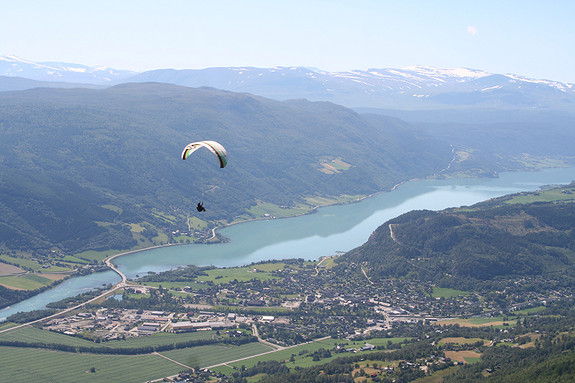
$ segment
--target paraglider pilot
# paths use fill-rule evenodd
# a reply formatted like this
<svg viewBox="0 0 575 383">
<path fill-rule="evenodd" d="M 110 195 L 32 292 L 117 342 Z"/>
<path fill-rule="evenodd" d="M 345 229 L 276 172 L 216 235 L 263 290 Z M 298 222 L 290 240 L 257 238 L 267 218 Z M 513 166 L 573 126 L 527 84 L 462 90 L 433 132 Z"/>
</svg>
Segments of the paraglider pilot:
<svg viewBox="0 0 575 383">
<path fill-rule="evenodd" d="M 199 202 L 196 207 L 197 211 L 199 212 L 206 211 L 206 210 L 203 206 L 203 202 Z"/>
</svg>

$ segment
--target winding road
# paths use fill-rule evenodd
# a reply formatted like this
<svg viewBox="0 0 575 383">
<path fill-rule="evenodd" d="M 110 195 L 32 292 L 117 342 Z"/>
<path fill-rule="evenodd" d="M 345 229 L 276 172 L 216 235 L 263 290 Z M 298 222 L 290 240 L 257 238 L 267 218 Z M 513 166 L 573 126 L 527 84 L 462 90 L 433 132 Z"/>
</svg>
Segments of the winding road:
<svg viewBox="0 0 575 383">
<path fill-rule="evenodd" d="M 104 263 L 121 277 L 121 281 L 114 285 L 113 287 L 99 295 L 84 302 L 76 305 L 72 307 L 62 310 L 52 315 L 45 317 L 29 322 L 18 325 L 1 330 L 0 329 L 0 334 L 6 332 L 14 330 L 30 325 L 54 318 L 61 315 L 77 309 L 82 307 L 99 299 L 119 289 L 123 288 L 127 286 L 127 278 L 112 262 L 113 259 L 119 256 L 136 252 L 137 251 L 132 251 L 111 256 L 105 259 Z"/>
</svg>

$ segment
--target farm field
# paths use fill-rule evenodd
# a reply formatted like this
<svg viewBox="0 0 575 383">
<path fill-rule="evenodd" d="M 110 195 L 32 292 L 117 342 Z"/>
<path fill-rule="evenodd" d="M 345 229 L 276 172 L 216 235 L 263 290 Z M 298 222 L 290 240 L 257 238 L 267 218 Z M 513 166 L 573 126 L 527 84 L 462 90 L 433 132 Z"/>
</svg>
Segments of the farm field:
<svg viewBox="0 0 575 383">
<path fill-rule="evenodd" d="M 115 250 L 100 251 L 96 251 L 90 250 L 91 251 L 87 251 L 80 253 L 76 254 L 77 257 L 79 257 L 97 261 L 101 262 L 106 258 L 108 257 L 119 253 L 119 251 Z"/>
<path fill-rule="evenodd" d="M 116 340 L 107 342 L 106 345 L 112 347 L 124 348 L 129 347 L 140 347 L 149 346 L 153 347 L 162 345 L 179 343 L 196 340 L 210 340 L 216 333 L 216 331 L 197 331 L 199 332 L 167 333 L 163 332 L 144 337 L 140 337 L 123 340 Z"/>
<path fill-rule="evenodd" d="M 292 354 L 298 355 L 301 352 L 307 350 L 307 353 L 316 351 L 321 348 L 333 348 L 335 340 L 328 339 L 320 341 L 298 346 L 282 350 L 272 353 L 229 364 L 231 366 L 239 368 L 243 365 L 249 368 L 255 366 L 258 362 L 274 360 L 281 361 L 288 361 Z M 286 364 L 289 368 L 293 367 L 293 363 Z M 302 360 L 302 357 L 297 358 Z"/>
<path fill-rule="evenodd" d="M 159 333 L 144 337 L 130 338 L 123 340 L 113 340 L 97 344 L 92 341 L 51 331 L 38 329 L 33 327 L 26 327 L 0 334 L 0 341 L 16 341 L 34 343 L 56 344 L 72 346 L 97 347 L 98 345 L 102 347 L 121 348 L 133 348 L 149 346 L 152 347 L 185 342 L 195 340 L 204 340 L 211 339 L 216 332 L 214 331 L 204 331 L 181 333 Z"/>
<path fill-rule="evenodd" d="M 257 269 L 259 271 L 270 272 L 274 271 L 281 270 L 285 267 L 286 264 L 282 262 L 274 262 L 272 263 L 264 263 L 258 264 L 253 266 L 253 269 Z"/>
<path fill-rule="evenodd" d="M 249 209 L 248 211 L 250 214 L 258 219 L 265 217 L 270 217 L 283 218 L 295 216 L 307 213 L 312 209 L 308 206 L 298 206 L 287 208 L 283 208 L 277 205 L 269 203 L 260 202 L 255 206 Z"/>
<path fill-rule="evenodd" d="M 305 198 L 305 204 L 298 204 L 294 206 L 284 207 L 265 202 L 260 202 L 255 206 L 249 209 L 248 212 L 257 219 L 268 217 L 283 218 L 296 216 L 309 213 L 316 207 L 321 206 L 325 206 L 356 201 L 365 196 L 359 195 L 352 196 L 348 195 L 342 195 L 338 197 L 321 197 L 317 196 Z M 322 169 L 326 170 L 331 173 L 349 169 L 349 165 L 340 161 L 333 166 L 333 164 L 328 167 L 322 165 Z"/>
<path fill-rule="evenodd" d="M 27 258 L 14 257 L 4 254 L 0 255 L 0 261 L 4 261 L 14 265 L 18 265 L 20 267 L 25 268 L 34 272 L 50 273 L 51 272 L 67 272 L 72 271 L 73 267 L 64 267 L 47 264 L 43 264 L 37 261 Z M 59 259 L 57 260 L 61 263 L 65 263 Z"/>
<path fill-rule="evenodd" d="M 176 374 L 186 368 L 165 358 L 171 358 L 187 366 L 194 367 L 204 367 L 269 351 L 271 347 L 258 343 L 251 343 L 241 346 L 211 345 L 168 351 L 158 354 L 128 355 L 112 355 L 88 353 L 75 353 L 41 349 L 0 346 L 0 370 L 3 376 L 11 376 L 10 383 L 38 381 L 63 383 L 72 382 L 143 382 Z M 112 341 L 101 344 L 102 347 L 121 348 L 161 345 L 200 339 L 210 339 L 214 331 L 204 331 L 195 333 L 175 334 L 162 333 L 152 336 L 123 341 Z M 0 339 L 72 345 L 95 347 L 94 343 L 86 340 L 32 328 L 24 328 L 7 334 Z M 61 367 L 66 366 L 65 372 Z M 93 367 L 96 372 L 91 372 Z"/>
<path fill-rule="evenodd" d="M 358 347 L 361 347 L 364 343 L 368 343 L 373 345 L 376 346 L 386 346 L 390 342 L 394 344 L 402 342 L 411 340 L 413 338 L 407 337 L 397 337 L 393 338 L 374 338 L 366 340 L 363 342 L 355 342 L 362 345 Z M 353 342 L 351 347 L 356 347 L 358 346 L 353 345 Z"/>
<path fill-rule="evenodd" d="M 239 346 L 227 345 L 209 345 L 163 352 L 161 354 L 178 362 L 191 367 L 206 367 L 215 365 L 229 361 L 251 356 L 266 352 L 271 351 L 272 347 L 255 342 Z"/>
<path fill-rule="evenodd" d="M 22 273 L 26 271 L 24 270 L 19 267 L 12 265 L 6 263 L 0 262 L 0 276 L 4 276 Z"/>
<path fill-rule="evenodd" d="M 575 200 L 575 188 L 566 187 L 558 189 L 557 188 L 542 190 L 535 193 L 523 194 L 517 195 L 504 202 L 510 204 L 522 203 L 523 204 L 537 202 L 566 202 Z"/>
<path fill-rule="evenodd" d="M 434 298 L 441 298 L 439 297 L 447 298 L 456 297 L 462 295 L 464 296 L 470 294 L 467 292 L 453 289 L 447 288 L 434 287 L 432 294 L 433 299 Z"/>
<path fill-rule="evenodd" d="M 147 286 L 159 287 L 160 285 L 164 288 L 169 289 L 173 289 L 177 288 L 184 289 L 185 287 L 189 287 L 194 290 L 205 289 L 209 287 L 205 284 L 203 284 L 192 282 L 170 282 L 165 281 L 161 282 L 144 282 L 140 284 Z"/>
<path fill-rule="evenodd" d="M 0 284 L 9 288 L 21 290 L 32 290 L 40 288 L 52 284 L 55 280 L 62 279 L 67 276 L 64 274 L 23 274 L 15 276 L 0 276 Z"/>
<path fill-rule="evenodd" d="M 265 281 L 278 278 L 269 274 L 266 272 L 254 272 L 252 267 L 243 267 L 239 268 L 217 269 L 206 270 L 207 276 L 199 276 L 195 279 L 198 281 L 211 281 L 216 284 L 228 283 L 236 279 L 240 282 L 246 282 L 255 279 Z M 258 264 L 258 269 L 261 267 Z"/>
<path fill-rule="evenodd" d="M 365 197 L 365 195 L 342 195 L 338 197 L 321 197 L 317 196 L 311 197 L 305 199 L 306 203 L 312 206 L 325 206 L 337 204 L 348 203 L 352 202 L 357 201 Z"/>
<path fill-rule="evenodd" d="M 448 325 L 457 324 L 464 327 L 483 327 L 485 326 L 504 327 L 506 323 L 510 326 L 515 326 L 518 320 L 510 318 L 510 320 L 506 320 L 504 321 L 502 317 L 494 317 L 492 318 L 480 318 L 460 319 L 456 319 L 437 322 L 438 324 L 443 325 Z"/>
<path fill-rule="evenodd" d="M 42 330 L 34 327 L 24 327 L 17 329 L 0 334 L 0 342 L 7 341 L 14 341 L 34 343 L 57 344 L 71 346 L 78 346 L 93 347 L 97 345 L 92 341 L 76 337 L 66 335 L 46 330 Z"/>
<path fill-rule="evenodd" d="M 539 306 L 537 307 L 529 308 L 521 310 L 514 311 L 513 314 L 516 315 L 531 315 L 536 314 L 540 312 L 545 310 L 545 306 Z"/>
<path fill-rule="evenodd" d="M 295 360 L 292 362 L 287 362 L 286 366 L 293 369 L 293 368 L 300 367 L 302 368 L 311 367 L 315 365 L 328 363 L 333 360 L 339 358 L 350 356 L 356 354 L 350 353 L 336 353 L 332 352 L 332 356 L 327 358 L 323 358 L 318 361 L 314 361 L 313 358 L 308 355 L 304 355 L 303 357 L 295 357 Z M 367 343 L 375 345 L 378 343 L 380 343 L 373 339 L 362 342 L 352 342 L 345 347 L 348 347 L 358 349 L 362 347 Z M 380 350 L 375 350 L 371 351 L 362 351 L 360 352 L 362 356 L 369 357 L 369 353 L 370 354 L 382 351 Z M 324 345 L 323 348 L 330 349 L 329 345 Z M 393 365 L 393 362 L 387 362 L 383 364 Z M 385 339 L 385 344 L 386 344 L 389 339 Z M 312 352 L 317 350 L 309 350 Z M 322 348 L 321 346 L 316 349 Z M 382 363 L 380 360 L 378 363 Z M 334 341 L 337 343 L 337 340 Z M 342 340 L 339 341 L 342 343 Z M 399 339 L 396 341 L 400 341 Z"/>
<path fill-rule="evenodd" d="M 8 322 L 4 321 L 5 322 L 0 322 L 0 330 L 4 330 L 9 328 L 17 326 L 18 324 L 12 322 Z"/>
<path fill-rule="evenodd" d="M 248 368 L 255 366 L 258 362 L 274 360 L 281 361 L 286 361 L 286 366 L 290 368 L 301 367 L 309 367 L 314 365 L 327 363 L 332 360 L 341 357 L 349 356 L 349 354 L 343 353 L 337 353 L 332 352 L 332 357 L 328 358 L 323 358 L 319 361 L 313 361 L 310 354 L 322 348 L 331 350 L 338 345 L 346 345 L 343 347 L 359 349 L 367 343 L 377 346 L 380 345 L 386 345 L 390 341 L 397 344 L 406 338 L 375 338 L 365 341 L 359 341 L 355 342 L 339 339 L 326 339 L 319 341 L 293 347 L 282 350 L 272 353 L 228 364 L 239 369 L 242 365 Z M 289 361 L 293 354 L 293 361 Z M 369 350 L 362 352 L 368 354 Z"/>
<path fill-rule="evenodd" d="M 478 338 L 470 338 L 456 337 L 452 337 L 450 338 L 445 338 L 441 339 L 438 343 L 439 345 L 452 344 L 463 345 L 468 344 L 472 344 L 480 342 L 483 342 L 484 345 L 489 345 L 490 341 Z"/>
<path fill-rule="evenodd" d="M 274 271 L 281 270 L 285 267 L 285 263 L 281 262 L 275 262 L 273 263 L 265 263 L 254 266 L 246 267 L 223 268 L 211 269 L 205 271 L 207 275 L 202 275 L 197 277 L 195 282 L 143 282 L 144 285 L 154 286 L 158 287 L 160 284 L 164 288 L 183 288 L 187 286 L 193 289 L 201 289 L 209 287 L 204 284 L 199 282 L 205 282 L 210 281 L 219 284 L 227 283 L 236 279 L 241 282 L 249 281 L 255 279 L 265 281 L 278 278 L 269 274 Z"/>
<path fill-rule="evenodd" d="M 156 379 L 175 374 L 183 370 L 182 366 L 169 361 L 158 355 L 151 354 L 131 356 L 117 355 L 79 354 L 53 351 L 49 350 L 7 347 L 0 347 L 0 369 L 3 377 L 10 377 L 9 383 L 51 382 L 58 383 L 106 383 L 110 382 L 135 383 L 141 383 L 152 379 Z M 93 367 L 96 372 L 89 372 Z"/>
<path fill-rule="evenodd" d="M 482 354 L 474 351 L 467 350 L 469 351 L 445 351 L 445 357 L 450 358 L 455 361 L 460 361 L 464 363 L 474 363 L 479 361 Z"/>
</svg>

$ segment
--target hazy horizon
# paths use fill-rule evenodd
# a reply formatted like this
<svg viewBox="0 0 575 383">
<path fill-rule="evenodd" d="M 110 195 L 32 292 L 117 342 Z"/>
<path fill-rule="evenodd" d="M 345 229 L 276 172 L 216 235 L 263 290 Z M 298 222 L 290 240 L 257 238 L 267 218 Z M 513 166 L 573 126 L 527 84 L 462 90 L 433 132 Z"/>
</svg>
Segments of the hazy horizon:
<svg viewBox="0 0 575 383">
<path fill-rule="evenodd" d="M 575 13 L 575 2 L 560 0 L 552 3 L 486 0 L 480 3 L 465 1 L 421 1 L 400 2 L 363 0 L 356 2 L 318 0 L 305 2 L 297 0 L 288 3 L 248 0 L 240 3 L 227 0 L 210 2 L 176 0 L 162 4 L 152 1 L 92 2 L 59 0 L 42 3 L 26 0 L 15 3 L 0 0 L 5 5 L 0 16 L 0 32 L 6 37 L 0 55 L 12 55 L 34 62 L 63 62 L 141 72 L 156 69 L 201 69 L 211 67 L 310 67 L 332 72 L 386 68 L 401 68 L 418 65 L 446 68 L 471 68 L 493 73 L 513 73 L 532 78 L 575 83 L 575 74 L 571 67 L 575 54 L 571 46 L 575 36 L 575 25 L 571 21 Z"/>
</svg>

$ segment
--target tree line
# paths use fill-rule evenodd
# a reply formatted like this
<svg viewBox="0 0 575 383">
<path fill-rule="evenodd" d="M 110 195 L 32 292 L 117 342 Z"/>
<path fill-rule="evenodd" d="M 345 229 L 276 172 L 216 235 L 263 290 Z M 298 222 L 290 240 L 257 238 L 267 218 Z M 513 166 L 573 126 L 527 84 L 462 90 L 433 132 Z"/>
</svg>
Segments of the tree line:
<svg viewBox="0 0 575 383">
<path fill-rule="evenodd" d="M 15 340 L 4 340 L 0 339 L 0 346 L 47 349 L 66 352 L 76 353 L 110 354 L 127 355 L 148 354 L 154 352 L 160 352 L 178 349 L 189 348 L 214 344 L 226 344 L 239 346 L 245 344 L 258 341 L 257 337 L 249 335 L 242 335 L 237 337 L 220 339 L 213 339 L 191 340 L 183 342 L 177 342 L 169 344 L 151 346 L 129 347 L 111 347 L 102 345 L 90 346 L 78 346 L 54 343 L 38 342 L 31 342 Z"/>
</svg>

